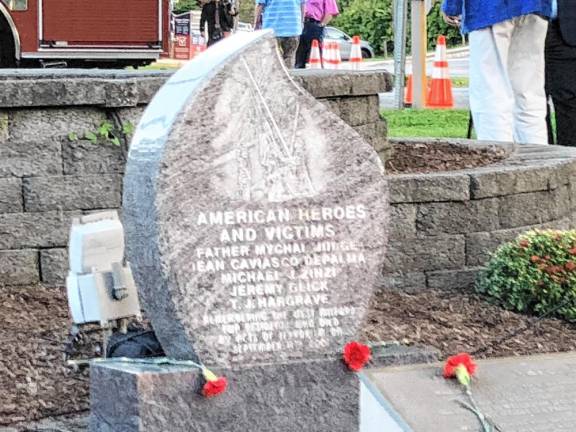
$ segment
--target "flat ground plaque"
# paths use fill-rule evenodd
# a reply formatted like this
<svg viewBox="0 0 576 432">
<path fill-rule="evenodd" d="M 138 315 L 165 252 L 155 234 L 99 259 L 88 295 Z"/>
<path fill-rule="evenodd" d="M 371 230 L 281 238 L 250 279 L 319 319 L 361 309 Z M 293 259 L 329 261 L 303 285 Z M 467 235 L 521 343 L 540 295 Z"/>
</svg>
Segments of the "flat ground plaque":
<svg viewBox="0 0 576 432">
<path fill-rule="evenodd" d="M 506 432 L 572 432 L 576 430 L 576 353 L 555 354 L 495 359 L 478 361 L 477 377 L 472 384 L 473 395 L 482 413 L 492 419 Z M 369 370 L 364 375 L 363 380 L 370 389 L 374 399 L 380 403 L 371 405 L 373 413 L 363 413 L 367 418 L 377 416 L 396 419 L 396 430 L 406 432 L 440 432 L 479 431 L 479 423 L 475 415 L 458 404 L 458 400 L 467 401 L 456 382 L 445 380 L 441 375 L 441 366 L 424 365 L 386 368 Z"/>
</svg>

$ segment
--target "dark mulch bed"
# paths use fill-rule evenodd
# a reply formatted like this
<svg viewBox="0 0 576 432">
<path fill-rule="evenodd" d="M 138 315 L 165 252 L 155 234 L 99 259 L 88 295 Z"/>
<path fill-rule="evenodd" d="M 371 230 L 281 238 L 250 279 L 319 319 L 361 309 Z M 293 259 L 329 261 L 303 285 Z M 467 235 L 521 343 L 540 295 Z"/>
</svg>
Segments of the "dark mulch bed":
<svg viewBox="0 0 576 432">
<path fill-rule="evenodd" d="M 74 372 L 63 364 L 62 348 L 67 335 L 68 323 L 65 290 L 32 286 L 15 289 L 4 288 L 0 292 L 0 316 L 2 321 L 0 336 L 0 426 L 26 420 L 32 420 L 64 413 L 86 410 L 88 406 L 88 384 L 87 373 Z M 462 351 L 472 351 L 493 344 L 487 351 L 486 356 L 502 356 L 576 350 L 576 325 L 552 319 L 543 320 L 534 328 L 506 342 L 492 344 L 507 333 L 534 323 L 536 319 L 501 310 L 474 295 L 440 291 L 429 291 L 418 294 L 406 294 L 394 292 L 381 293 L 375 299 L 364 328 L 364 339 L 374 341 L 398 341 L 408 344 L 425 344 L 438 348 L 446 355 Z"/>
<path fill-rule="evenodd" d="M 370 341 L 380 341 L 395 340 L 408 344 L 423 344 L 435 347 L 445 356 L 464 351 L 476 354 L 478 358 L 522 355 L 569 351 L 576 350 L 576 324 L 556 319 L 541 319 L 506 311 L 475 294 L 449 291 L 429 290 L 421 293 L 411 294 L 395 292 L 380 293 L 375 297 L 364 327 L 363 338 Z M 506 336 L 527 327 L 527 330 L 510 339 Z"/>
<path fill-rule="evenodd" d="M 69 329 L 66 294 L 64 289 L 31 286 L 19 288 L 0 288 L 0 426 L 20 421 L 40 418 L 62 413 L 88 409 L 88 373 L 78 374 L 65 366 L 63 358 L 63 348 Z"/>
<path fill-rule="evenodd" d="M 486 148 L 477 149 L 469 148 L 452 144 L 435 142 L 427 143 L 420 142 L 407 144 L 397 143 L 393 144 L 393 155 L 390 159 L 386 161 L 386 174 L 395 174 L 426 173 L 441 171 L 447 171 L 473 168 L 487 165 L 495 163 L 505 158 L 507 153 L 503 150 Z"/>
</svg>

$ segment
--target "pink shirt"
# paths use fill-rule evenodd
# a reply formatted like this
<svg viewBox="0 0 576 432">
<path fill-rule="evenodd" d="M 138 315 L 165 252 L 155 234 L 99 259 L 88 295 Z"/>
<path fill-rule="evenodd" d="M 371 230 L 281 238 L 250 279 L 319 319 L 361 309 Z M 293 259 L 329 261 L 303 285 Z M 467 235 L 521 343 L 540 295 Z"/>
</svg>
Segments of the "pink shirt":
<svg viewBox="0 0 576 432">
<path fill-rule="evenodd" d="M 321 22 L 326 15 L 330 15 L 335 16 L 339 14 L 338 6 L 337 5 L 336 0 L 307 0 L 306 5 L 306 11 L 305 16 L 314 19 Z"/>
</svg>

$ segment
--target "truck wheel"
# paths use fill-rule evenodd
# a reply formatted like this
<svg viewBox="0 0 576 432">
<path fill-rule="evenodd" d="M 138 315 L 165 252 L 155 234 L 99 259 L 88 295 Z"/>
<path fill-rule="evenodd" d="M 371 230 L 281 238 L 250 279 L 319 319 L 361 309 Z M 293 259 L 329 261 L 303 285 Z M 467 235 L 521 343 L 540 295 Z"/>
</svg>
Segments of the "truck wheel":
<svg viewBox="0 0 576 432">
<path fill-rule="evenodd" d="M 362 57 L 364 59 L 371 58 L 372 56 L 371 52 L 369 50 L 365 49 L 361 49 Z"/>
<path fill-rule="evenodd" d="M 3 26 L 2 20 L 0 16 L 0 68 L 11 68 L 16 66 L 15 55 L 15 46 L 13 37 L 11 31 Z"/>
</svg>

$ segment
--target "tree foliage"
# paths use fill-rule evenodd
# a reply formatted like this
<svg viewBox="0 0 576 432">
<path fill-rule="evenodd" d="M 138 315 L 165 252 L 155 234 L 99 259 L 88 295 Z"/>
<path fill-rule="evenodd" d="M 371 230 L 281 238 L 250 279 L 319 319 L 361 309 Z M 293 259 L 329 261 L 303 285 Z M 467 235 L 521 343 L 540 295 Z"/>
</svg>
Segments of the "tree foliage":
<svg viewBox="0 0 576 432">
<path fill-rule="evenodd" d="M 393 52 L 394 31 L 393 26 L 393 0 L 340 0 L 339 5 L 342 13 L 331 23 L 351 35 L 360 35 L 362 39 L 367 40 L 379 52 L 383 52 L 383 44 L 386 43 L 388 52 Z M 438 35 L 445 34 L 449 46 L 462 44 L 462 38 L 458 29 L 451 27 L 444 23 L 440 9 L 440 3 L 436 2 L 428 17 L 428 49 L 435 47 Z M 408 16 L 408 26 L 407 51 L 410 52 L 410 16 Z"/>
<path fill-rule="evenodd" d="M 332 24 L 351 35 L 360 35 L 362 39 L 366 40 L 378 51 L 382 51 L 382 45 L 385 39 L 389 40 L 393 40 L 392 9 L 390 0 L 350 0 L 349 3 L 343 2 L 340 5 L 342 12 L 333 22 Z"/>
<path fill-rule="evenodd" d="M 252 23 L 254 18 L 255 2 L 254 0 L 234 0 L 233 4 L 237 5 L 239 13 L 239 21 L 241 22 Z M 187 12 L 191 10 L 201 10 L 200 2 L 197 0 L 176 0 L 173 11 L 176 14 Z"/>
<path fill-rule="evenodd" d="M 393 6 L 394 0 L 338 0 L 341 13 L 331 24 L 351 35 L 360 35 L 362 39 L 366 40 L 372 44 L 376 51 L 380 53 L 384 51 L 383 43 L 387 43 L 387 52 L 393 52 L 394 39 L 393 24 Z M 434 49 L 438 35 L 445 34 L 449 46 L 454 46 L 462 43 L 462 37 L 457 29 L 449 26 L 442 19 L 439 0 L 437 2 L 428 16 L 428 49 Z M 252 23 L 254 15 L 255 0 L 235 0 L 239 13 L 239 21 L 243 22 Z M 193 10 L 201 9 L 197 0 L 176 0 L 173 12 L 177 14 Z M 408 25 L 407 50 L 410 53 L 410 25 Z M 407 21 L 410 23 L 410 16 Z"/>
<path fill-rule="evenodd" d="M 174 5 L 173 12 L 173 13 L 178 14 L 187 12 L 191 10 L 199 10 L 200 8 L 199 4 L 198 4 L 197 0 L 177 0 Z"/>
<path fill-rule="evenodd" d="M 437 1 L 427 18 L 428 46 L 429 49 L 435 47 L 437 38 L 440 34 L 446 36 L 448 46 L 454 46 L 461 45 L 463 41 L 461 33 L 457 28 L 450 26 L 444 22 L 441 11 L 441 3 Z"/>
<path fill-rule="evenodd" d="M 238 5 L 239 19 L 240 22 L 251 23 L 254 21 L 255 5 L 255 0 L 236 0 Z"/>
</svg>

